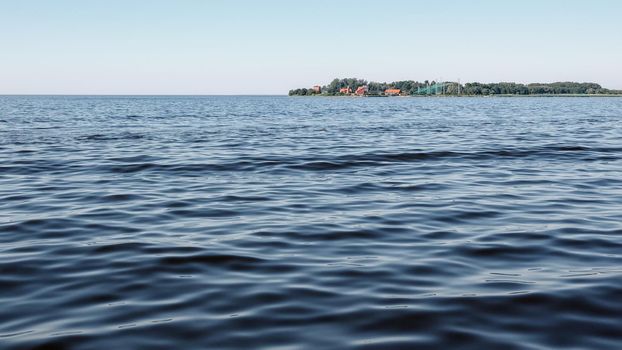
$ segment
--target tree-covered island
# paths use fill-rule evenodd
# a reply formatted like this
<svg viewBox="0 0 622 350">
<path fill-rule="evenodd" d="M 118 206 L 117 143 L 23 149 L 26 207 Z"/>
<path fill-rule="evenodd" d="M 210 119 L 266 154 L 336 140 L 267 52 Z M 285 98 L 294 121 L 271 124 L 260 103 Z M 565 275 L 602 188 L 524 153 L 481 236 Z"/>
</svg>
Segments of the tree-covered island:
<svg viewBox="0 0 622 350">
<path fill-rule="evenodd" d="M 596 83 L 561 82 L 549 83 L 535 83 L 525 84 L 508 82 L 492 83 L 469 83 L 461 84 L 457 82 L 415 81 L 410 80 L 387 83 L 381 83 L 355 78 L 346 78 L 344 79 L 335 79 L 327 85 L 323 86 L 316 85 L 310 88 L 301 88 L 288 91 L 290 96 L 310 96 L 314 95 L 325 96 L 415 96 L 438 95 L 461 96 L 526 95 L 622 95 L 622 90 L 613 90 L 607 89 Z"/>
</svg>

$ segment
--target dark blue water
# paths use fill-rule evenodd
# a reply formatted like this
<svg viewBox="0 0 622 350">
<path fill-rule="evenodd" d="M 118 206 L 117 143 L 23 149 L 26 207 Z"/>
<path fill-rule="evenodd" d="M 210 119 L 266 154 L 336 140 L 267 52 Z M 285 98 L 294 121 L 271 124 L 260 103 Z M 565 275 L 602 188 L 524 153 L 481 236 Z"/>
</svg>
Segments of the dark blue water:
<svg viewBox="0 0 622 350">
<path fill-rule="evenodd" d="M 5 349 L 502 349 L 622 349 L 622 98 L 400 98 L 374 99 L 255 97 L 0 97 L 0 348 Z"/>
</svg>

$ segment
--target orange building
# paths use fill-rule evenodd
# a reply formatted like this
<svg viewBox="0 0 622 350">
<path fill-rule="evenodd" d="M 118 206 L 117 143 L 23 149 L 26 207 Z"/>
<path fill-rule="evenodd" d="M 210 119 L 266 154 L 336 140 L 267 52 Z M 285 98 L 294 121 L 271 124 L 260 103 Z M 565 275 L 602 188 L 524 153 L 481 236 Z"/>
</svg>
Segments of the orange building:
<svg viewBox="0 0 622 350">
<path fill-rule="evenodd" d="M 355 93 L 356 93 L 356 95 L 362 96 L 366 94 L 368 91 L 368 86 L 360 86 L 362 87 L 358 87 Z"/>
<path fill-rule="evenodd" d="M 312 87 L 312 90 L 317 93 L 321 93 L 321 86 L 317 85 L 316 85 Z"/>
<path fill-rule="evenodd" d="M 402 94 L 400 89 L 388 89 L 386 90 L 385 91 L 385 95 L 390 95 L 394 96 Z"/>
<path fill-rule="evenodd" d="M 351 94 L 352 92 L 351 88 L 349 87 L 345 87 L 347 88 L 341 88 L 339 91 L 339 93 L 344 94 Z"/>
</svg>

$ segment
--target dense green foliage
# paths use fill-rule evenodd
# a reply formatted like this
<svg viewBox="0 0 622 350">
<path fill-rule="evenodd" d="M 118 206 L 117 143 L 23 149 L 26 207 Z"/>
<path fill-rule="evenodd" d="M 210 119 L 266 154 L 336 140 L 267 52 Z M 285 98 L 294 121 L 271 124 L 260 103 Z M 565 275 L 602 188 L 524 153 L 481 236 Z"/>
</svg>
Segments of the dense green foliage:
<svg viewBox="0 0 622 350">
<path fill-rule="evenodd" d="M 606 89 L 595 83 L 587 83 L 565 82 L 524 84 L 508 82 L 494 83 L 467 83 L 463 85 L 455 82 L 445 82 L 432 92 L 427 90 L 426 94 L 461 95 L 473 96 L 482 95 L 526 95 L 581 94 L 622 94 L 622 91 Z M 351 78 L 335 79 L 327 85 L 322 87 L 321 95 L 328 96 L 335 96 L 340 95 L 340 89 L 349 87 L 354 92 L 358 87 L 367 85 L 369 89 L 369 95 L 382 95 L 386 89 L 400 89 L 403 95 L 417 95 L 422 93 L 420 89 L 424 89 L 431 86 L 435 86 L 436 82 L 430 81 L 419 82 L 410 80 L 387 83 L 369 82 L 363 79 Z M 314 90 L 303 88 L 288 91 L 290 96 L 319 95 Z"/>
<path fill-rule="evenodd" d="M 417 88 L 425 86 L 429 82 L 422 83 L 411 81 L 401 81 L 390 83 L 367 82 L 367 80 L 354 78 L 346 78 L 342 79 L 335 79 L 327 85 L 322 87 L 322 95 L 335 96 L 340 94 L 340 89 L 349 87 L 353 92 L 359 87 L 367 85 L 369 88 L 369 94 L 373 95 L 383 93 L 386 89 L 393 88 L 401 89 L 404 94 L 414 94 L 417 92 Z M 289 95 L 299 95 L 303 96 L 308 95 L 315 94 L 313 90 L 309 89 L 298 89 L 289 91 Z"/>
<path fill-rule="evenodd" d="M 502 94 L 525 95 L 568 94 L 609 94 L 617 92 L 602 88 L 599 84 L 591 83 L 559 82 L 554 83 L 533 83 L 528 85 L 512 83 L 494 83 L 490 84 L 472 83 L 468 83 L 464 85 L 462 93 L 466 95 L 491 95 Z"/>
<path fill-rule="evenodd" d="M 290 96 L 303 96 L 314 95 L 318 95 L 318 93 L 312 89 L 302 88 L 298 89 L 288 91 Z"/>
</svg>

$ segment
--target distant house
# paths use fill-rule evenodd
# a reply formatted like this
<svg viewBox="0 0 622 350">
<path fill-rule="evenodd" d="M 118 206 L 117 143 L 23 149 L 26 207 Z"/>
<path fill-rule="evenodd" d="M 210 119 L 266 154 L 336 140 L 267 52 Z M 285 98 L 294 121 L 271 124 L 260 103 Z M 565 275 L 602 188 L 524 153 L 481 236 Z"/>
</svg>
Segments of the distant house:
<svg viewBox="0 0 622 350">
<path fill-rule="evenodd" d="M 321 86 L 317 85 L 316 85 L 312 87 L 312 89 L 314 92 L 319 94 L 320 92 L 321 94 Z"/>
<path fill-rule="evenodd" d="M 339 91 L 339 93 L 344 94 L 351 94 L 352 92 L 351 88 L 349 87 L 345 87 L 347 88 L 341 88 Z"/>
<path fill-rule="evenodd" d="M 393 96 L 397 96 L 401 94 L 401 90 L 399 89 L 386 89 L 385 91 L 385 95 Z"/>
<path fill-rule="evenodd" d="M 358 87 L 355 93 L 356 93 L 356 95 L 362 96 L 368 93 L 368 86 L 365 85 L 365 86 Z"/>
</svg>

